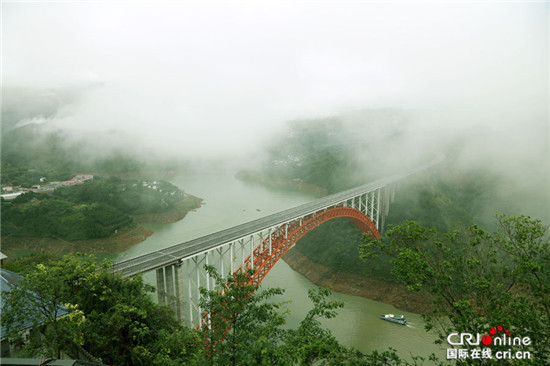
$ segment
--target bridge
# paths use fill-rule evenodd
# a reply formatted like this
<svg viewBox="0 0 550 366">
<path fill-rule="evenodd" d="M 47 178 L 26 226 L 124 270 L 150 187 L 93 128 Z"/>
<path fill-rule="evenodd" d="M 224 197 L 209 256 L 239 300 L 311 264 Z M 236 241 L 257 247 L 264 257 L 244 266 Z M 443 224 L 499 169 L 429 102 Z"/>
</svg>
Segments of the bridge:
<svg viewBox="0 0 550 366">
<path fill-rule="evenodd" d="M 128 277 L 155 270 L 159 303 L 168 305 L 174 310 L 179 320 L 188 322 L 192 325 L 198 325 L 203 314 L 199 304 L 199 288 L 214 289 L 215 282 L 204 269 L 204 265 L 214 266 L 220 274 L 233 273 L 241 268 L 250 268 L 254 270 L 253 280 L 259 283 L 280 258 L 303 236 L 312 229 L 324 222 L 337 217 L 346 217 L 356 224 L 362 232 L 378 237 L 384 226 L 384 221 L 389 211 L 389 204 L 393 201 L 398 182 L 405 178 L 429 168 L 441 162 L 444 158 L 444 154 L 438 154 L 431 161 L 401 173 L 341 192 L 243 224 L 137 257 L 115 263 L 112 271 Z"/>
</svg>

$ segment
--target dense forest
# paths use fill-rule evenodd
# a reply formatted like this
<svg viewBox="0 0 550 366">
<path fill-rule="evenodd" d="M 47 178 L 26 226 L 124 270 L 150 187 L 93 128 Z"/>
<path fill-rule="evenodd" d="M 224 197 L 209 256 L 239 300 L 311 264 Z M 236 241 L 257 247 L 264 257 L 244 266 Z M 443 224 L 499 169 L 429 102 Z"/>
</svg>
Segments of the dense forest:
<svg viewBox="0 0 550 366">
<path fill-rule="evenodd" d="M 184 193 L 172 184 L 162 181 L 147 182 L 139 180 L 96 177 L 91 181 L 66 187 L 58 188 L 51 193 L 41 193 L 29 192 L 19 196 L 13 200 L 4 202 L 2 206 L 2 236 L 35 237 L 42 237 L 69 240 L 81 240 L 107 237 L 124 228 L 135 224 L 132 215 L 152 213 L 161 213 L 173 209 L 184 197 Z"/>
</svg>

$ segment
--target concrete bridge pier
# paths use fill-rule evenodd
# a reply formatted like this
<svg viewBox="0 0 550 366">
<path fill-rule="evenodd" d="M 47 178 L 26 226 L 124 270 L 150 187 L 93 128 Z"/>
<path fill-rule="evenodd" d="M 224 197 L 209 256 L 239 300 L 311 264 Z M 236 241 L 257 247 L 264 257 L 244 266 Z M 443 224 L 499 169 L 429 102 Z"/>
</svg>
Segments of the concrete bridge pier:
<svg viewBox="0 0 550 366">
<path fill-rule="evenodd" d="M 164 267 L 163 267 L 156 269 L 157 291 L 158 303 L 162 305 L 166 304 L 165 280 L 164 273 Z"/>
<path fill-rule="evenodd" d="M 166 305 L 173 310 L 179 322 L 183 321 L 183 279 L 182 266 L 180 262 L 156 269 L 157 288 L 158 304 Z"/>
<path fill-rule="evenodd" d="M 379 190 L 379 196 L 382 195 L 382 199 L 379 202 L 380 206 L 379 209 L 381 213 L 379 229 L 380 233 L 384 233 L 385 227 L 386 217 L 388 217 L 390 204 L 394 202 L 395 198 L 396 188 L 396 184 L 389 184 Z"/>
</svg>

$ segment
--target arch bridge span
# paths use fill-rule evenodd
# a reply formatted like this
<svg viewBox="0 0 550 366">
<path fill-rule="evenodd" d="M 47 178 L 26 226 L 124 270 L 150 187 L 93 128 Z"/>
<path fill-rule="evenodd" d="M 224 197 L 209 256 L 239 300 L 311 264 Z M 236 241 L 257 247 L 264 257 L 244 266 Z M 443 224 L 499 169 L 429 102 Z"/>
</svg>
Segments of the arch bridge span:
<svg viewBox="0 0 550 366">
<path fill-rule="evenodd" d="M 204 264 L 213 266 L 223 275 L 233 273 L 241 268 L 251 268 L 255 271 L 253 279 L 259 283 L 285 252 L 289 249 L 303 236 L 321 223 L 337 217 L 349 217 L 361 230 L 377 237 L 384 226 L 384 221 L 389 211 L 389 206 L 394 198 L 398 182 L 411 175 L 426 169 L 444 160 L 443 154 L 438 154 L 435 159 L 413 169 L 364 185 L 331 195 L 272 215 L 137 257 L 115 263 L 112 271 L 125 276 L 131 276 L 155 270 L 159 303 L 167 304 L 174 310 L 179 320 L 195 325 L 199 324 L 203 312 L 199 304 L 200 286 L 209 290 L 214 288 L 215 282 L 204 269 Z"/>
<path fill-rule="evenodd" d="M 289 227 L 285 227 L 285 230 L 276 230 L 267 238 L 263 240 L 261 244 L 256 247 L 251 255 L 247 257 L 244 263 L 244 268 L 251 268 L 255 270 L 250 282 L 260 283 L 270 270 L 276 263 L 299 239 L 319 225 L 334 218 L 343 217 L 350 219 L 363 233 L 367 233 L 376 238 L 379 238 L 380 234 L 374 223 L 370 219 L 367 215 L 357 209 L 349 207 L 334 207 L 316 214 L 313 217 L 305 218 L 305 222 L 300 221 L 296 221 Z"/>
</svg>

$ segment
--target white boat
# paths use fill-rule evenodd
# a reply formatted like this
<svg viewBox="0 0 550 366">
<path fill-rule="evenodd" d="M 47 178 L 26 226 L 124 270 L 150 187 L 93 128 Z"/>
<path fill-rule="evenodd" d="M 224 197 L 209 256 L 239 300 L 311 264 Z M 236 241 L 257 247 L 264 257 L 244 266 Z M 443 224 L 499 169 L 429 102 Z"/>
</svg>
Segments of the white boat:
<svg viewBox="0 0 550 366">
<path fill-rule="evenodd" d="M 403 325 L 407 325 L 407 321 L 404 317 L 403 315 L 385 314 L 380 316 L 380 319 L 395 323 Z"/>
</svg>

